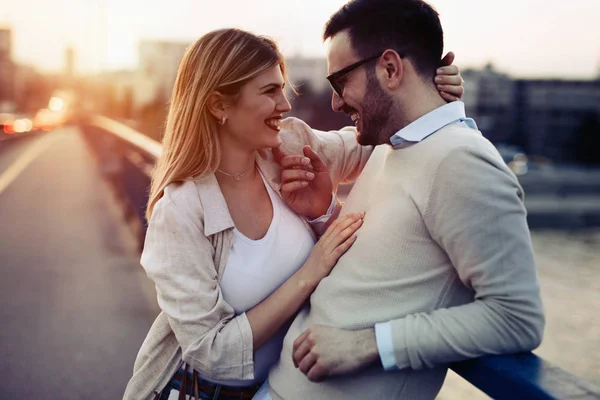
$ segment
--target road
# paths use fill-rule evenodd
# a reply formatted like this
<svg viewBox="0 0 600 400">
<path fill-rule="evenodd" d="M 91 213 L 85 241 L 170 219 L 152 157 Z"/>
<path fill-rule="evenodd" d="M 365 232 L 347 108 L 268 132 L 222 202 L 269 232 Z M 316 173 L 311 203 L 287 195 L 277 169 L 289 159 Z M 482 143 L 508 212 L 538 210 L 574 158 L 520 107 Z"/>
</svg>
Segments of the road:
<svg viewBox="0 0 600 400">
<path fill-rule="evenodd" d="M 144 337 L 158 311 L 154 290 L 139 264 L 139 255 L 133 234 L 122 222 L 120 210 L 109 188 L 102 180 L 93 158 L 75 128 L 64 128 L 47 134 L 0 143 L 0 375 L 0 399 L 119 399 L 130 376 L 134 359 Z M 600 385 L 600 321 L 597 310 L 600 303 L 600 230 L 592 231 L 534 231 L 532 235 L 547 318 L 545 339 L 537 354 L 567 370 Z M 450 373 L 438 399 L 443 400 L 487 398 L 470 385 Z"/>
<path fill-rule="evenodd" d="M 6 400 L 27 398 L 72 400 L 88 398 L 112 400 L 121 398 L 137 352 L 146 333 L 158 311 L 152 287 L 139 264 L 139 257 L 132 235 L 120 221 L 119 210 L 108 187 L 102 181 L 92 157 L 74 128 L 65 128 L 48 134 L 0 143 L 0 183 L 21 160 L 30 160 L 31 150 L 37 148 L 38 155 L 0 192 L 0 376 L 0 399 Z"/>
</svg>

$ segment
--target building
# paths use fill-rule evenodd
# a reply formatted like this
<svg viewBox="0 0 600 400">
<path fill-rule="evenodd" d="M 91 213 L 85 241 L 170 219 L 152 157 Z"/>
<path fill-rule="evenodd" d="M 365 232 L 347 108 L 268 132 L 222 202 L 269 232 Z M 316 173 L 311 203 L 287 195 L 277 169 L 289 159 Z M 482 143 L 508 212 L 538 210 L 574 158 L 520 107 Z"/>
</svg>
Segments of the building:
<svg viewBox="0 0 600 400">
<path fill-rule="evenodd" d="M 288 78 L 293 85 L 309 85 L 311 90 L 315 92 L 320 92 L 328 89 L 328 83 L 326 79 L 327 73 L 327 61 L 323 58 L 311 58 L 296 57 L 292 58 L 286 58 L 286 70 Z M 302 91 L 302 87 L 298 88 Z"/>
<path fill-rule="evenodd" d="M 529 153 L 543 156 L 555 161 L 564 162 L 575 161 L 583 127 L 587 120 L 600 118 L 600 80 L 563 80 L 559 79 L 535 80 L 526 80 L 520 79 L 515 81 L 515 100 L 516 114 L 514 118 L 514 138 L 519 139 L 523 148 Z"/>
<path fill-rule="evenodd" d="M 558 162 L 577 162 L 578 152 L 583 128 L 587 121 L 596 120 L 600 117 L 600 79 L 589 80 L 539 79 L 514 79 L 507 75 L 496 71 L 489 65 L 482 70 L 465 70 L 462 74 L 465 81 L 465 94 L 463 99 L 468 115 L 474 118 L 484 135 L 495 144 L 505 144 L 516 145 L 530 155 L 543 157 Z"/>
<path fill-rule="evenodd" d="M 15 77 L 15 70 L 12 58 L 12 29 L 5 27 L 0 27 L 0 112 L 13 112 L 15 108 L 15 89 L 14 85 Z"/>
<path fill-rule="evenodd" d="M 165 102 L 169 100 L 171 96 L 173 86 L 176 78 L 179 66 L 184 54 L 190 43 L 185 42 L 155 41 L 145 40 L 140 43 L 139 50 L 139 63 L 134 85 L 133 95 L 135 107 L 139 108 L 157 101 Z"/>
<path fill-rule="evenodd" d="M 515 96 L 515 84 L 512 78 L 507 75 L 495 71 L 492 65 L 488 64 L 483 70 L 465 70 L 462 74 L 465 84 L 465 92 L 463 100 L 468 115 L 476 120 L 479 128 L 489 140 L 495 143 L 504 143 L 512 141 L 514 134 L 513 120 L 512 116 L 515 112 L 513 100 Z"/>
</svg>

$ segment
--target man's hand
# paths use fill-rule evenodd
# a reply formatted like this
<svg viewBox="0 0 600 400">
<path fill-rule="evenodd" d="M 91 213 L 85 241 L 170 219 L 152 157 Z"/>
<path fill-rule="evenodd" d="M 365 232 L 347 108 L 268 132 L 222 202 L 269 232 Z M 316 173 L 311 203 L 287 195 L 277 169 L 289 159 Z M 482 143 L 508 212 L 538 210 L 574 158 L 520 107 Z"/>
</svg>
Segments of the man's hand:
<svg viewBox="0 0 600 400">
<path fill-rule="evenodd" d="M 318 155 L 309 145 L 303 147 L 303 155 L 287 155 L 280 148 L 273 149 L 274 159 L 283 167 L 281 178 L 281 193 L 284 200 L 289 207 L 298 214 L 306 217 L 310 219 L 315 219 L 325 214 L 331 203 L 333 187 L 328 168 Z"/>
<path fill-rule="evenodd" d="M 374 329 L 354 330 L 347 330 L 315 324 L 296 339 L 293 346 L 293 356 L 294 365 L 302 371 L 311 381 L 318 382 L 332 375 L 351 373 L 377 361 L 379 357 Z"/>
</svg>

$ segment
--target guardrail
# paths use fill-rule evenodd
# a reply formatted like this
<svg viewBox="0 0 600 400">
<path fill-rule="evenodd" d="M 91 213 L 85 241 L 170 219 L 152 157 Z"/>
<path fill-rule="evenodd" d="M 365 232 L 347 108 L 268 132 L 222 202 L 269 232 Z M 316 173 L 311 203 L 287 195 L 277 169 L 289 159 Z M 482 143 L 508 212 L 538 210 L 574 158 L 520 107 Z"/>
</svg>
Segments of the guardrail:
<svg viewBox="0 0 600 400">
<path fill-rule="evenodd" d="M 488 356 L 449 365 L 456 373 L 494 399 L 521 399 L 544 400 L 556 399 L 567 400 L 600 400 L 600 389 L 573 375 L 549 363 L 532 353 L 522 353 L 510 355 Z M 124 125 L 104 117 L 88 117 L 81 122 L 80 127 L 94 152 L 104 175 L 114 187 L 117 193 L 123 200 L 126 217 L 131 224 L 131 218 L 136 218 L 135 224 L 142 240 L 146 225 L 144 215 L 148 192 L 151 170 L 161 152 L 161 147 L 159 143 Z"/>
<path fill-rule="evenodd" d="M 140 248 L 143 244 L 146 226 L 145 211 L 148 199 L 151 172 L 161 152 L 161 144 L 127 126 L 111 119 L 99 116 L 83 117 L 79 123 L 84 136 L 97 159 L 99 167 L 103 175 L 111 184 L 116 194 L 120 198 L 126 221 L 137 234 Z"/>
</svg>

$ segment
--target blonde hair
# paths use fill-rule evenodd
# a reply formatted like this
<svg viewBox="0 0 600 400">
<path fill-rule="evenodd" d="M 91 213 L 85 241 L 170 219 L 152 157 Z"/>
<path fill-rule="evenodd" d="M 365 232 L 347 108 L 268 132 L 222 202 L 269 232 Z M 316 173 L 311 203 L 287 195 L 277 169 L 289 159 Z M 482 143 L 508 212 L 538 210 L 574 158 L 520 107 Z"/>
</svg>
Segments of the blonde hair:
<svg viewBox="0 0 600 400">
<path fill-rule="evenodd" d="M 205 34 L 188 49 L 181 62 L 173 90 L 163 140 L 163 149 L 152 174 L 149 199 L 145 216 L 149 220 L 156 202 L 163 196 L 165 187 L 174 182 L 181 182 L 192 177 L 201 177 L 215 172 L 221 160 L 221 151 L 218 136 L 218 122 L 208 109 L 207 102 L 210 94 L 215 91 L 234 97 L 246 82 L 275 65 L 279 65 L 285 78 L 285 70 L 284 59 L 273 40 L 237 29 L 222 29 Z"/>
</svg>

